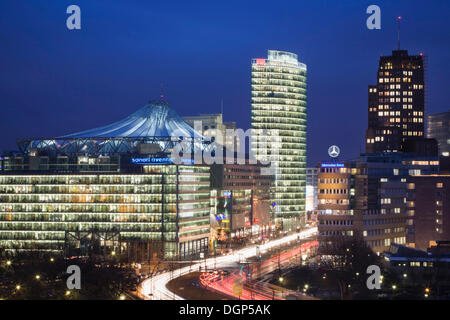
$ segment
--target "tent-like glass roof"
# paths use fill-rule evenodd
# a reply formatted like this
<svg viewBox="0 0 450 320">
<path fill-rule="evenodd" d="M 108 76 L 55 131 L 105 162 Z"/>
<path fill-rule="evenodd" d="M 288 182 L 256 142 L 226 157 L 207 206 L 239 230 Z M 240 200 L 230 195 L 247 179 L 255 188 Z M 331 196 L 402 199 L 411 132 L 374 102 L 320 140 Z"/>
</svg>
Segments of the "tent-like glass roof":
<svg viewBox="0 0 450 320">
<path fill-rule="evenodd" d="M 179 136 L 190 137 L 194 137 L 194 129 L 190 126 L 164 101 L 150 101 L 149 103 L 124 119 L 105 126 L 76 133 L 63 136 L 59 138 L 134 138 L 157 137 L 174 137 Z"/>
<path fill-rule="evenodd" d="M 142 143 L 159 144 L 162 152 L 167 152 L 171 150 L 174 145 L 185 139 L 189 140 L 193 148 L 204 148 L 204 137 L 190 126 L 164 101 L 150 101 L 149 103 L 124 119 L 101 127 L 54 138 L 34 139 L 26 139 L 17 141 L 19 148 L 23 153 L 27 154 L 34 150 L 44 151 L 49 153 L 70 154 L 114 154 L 136 152 L 138 145 Z"/>
</svg>

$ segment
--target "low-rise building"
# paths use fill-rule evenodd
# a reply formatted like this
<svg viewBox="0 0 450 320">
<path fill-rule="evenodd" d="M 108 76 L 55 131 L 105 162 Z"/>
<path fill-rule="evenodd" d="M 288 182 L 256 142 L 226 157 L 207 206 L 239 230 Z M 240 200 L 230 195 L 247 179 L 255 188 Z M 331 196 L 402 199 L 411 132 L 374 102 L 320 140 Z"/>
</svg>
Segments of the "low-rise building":
<svg viewBox="0 0 450 320">
<path fill-rule="evenodd" d="M 423 250 L 427 250 L 431 246 L 436 245 L 437 241 L 444 241 L 450 239 L 450 175 L 444 175 L 439 174 L 435 175 L 424 175 L 412 176 L 407 178 L 407 208 L 408 212 L 407 229 L 407 245 Z"/>
<path fill-rule="evenodd" d="M 257 164 L 249 164 L 247 159 L 247 164 L 215 164 L 211 166 L 212 209 L 214 219 L 211 225 L 216 228 L 218 239 L 223 241 L 235 238 L 269 238 L 272 226 L 272 222 L 269 192 L 272 177 L 267 175 L 261 175 L 261 165 Z"/>
<path fill-rule="evenodd" d="M 409 286 L 422 286 L 424 289 L 423 294 L 427 296 L 441 297 L 448 296 L 450 292 L 450 250 L 448 241 L 438 241 L 430 250 L 426 251 L 421 250 L 407 246 L 394 243 L 390 246 L 389 250 L 383 253 L 387 266 L 390 270 L 397 274 L 399 278 L 403 279 L 404 283 Z"/>
</svg>

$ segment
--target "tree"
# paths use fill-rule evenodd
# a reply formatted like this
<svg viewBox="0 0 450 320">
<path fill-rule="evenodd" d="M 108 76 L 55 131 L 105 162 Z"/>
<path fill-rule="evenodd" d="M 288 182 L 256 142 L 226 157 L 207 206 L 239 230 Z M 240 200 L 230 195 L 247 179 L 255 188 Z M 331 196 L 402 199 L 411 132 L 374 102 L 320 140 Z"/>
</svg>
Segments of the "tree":
<svg viewBox="0 0 450 320">
<path fill-rule="evenodd" d="M 367 268 L 371 265 L 377 265 L 382 269 L 381 258 L 375 254 L 372 250 L 366 243 L 361 235 L 357 234 L 351 237 L 336 237 L 333 241 L 333 246 L 327 248 L 332 255 L 332 259 L 321 264 L 327 267 L 336 278 L 341 292 L 341 299 L 352 298 L 355 294 L 360 298 L 374 298 L 374 292 L 368 289 L 366 284 L 367 274 Z"/>
</svg>

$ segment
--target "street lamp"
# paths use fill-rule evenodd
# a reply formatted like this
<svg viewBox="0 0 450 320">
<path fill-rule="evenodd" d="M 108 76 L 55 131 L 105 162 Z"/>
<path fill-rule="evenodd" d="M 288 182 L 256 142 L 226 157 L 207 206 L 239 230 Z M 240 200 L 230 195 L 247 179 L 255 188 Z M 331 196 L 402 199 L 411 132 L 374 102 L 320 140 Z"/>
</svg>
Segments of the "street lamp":
<svg viewBox="0 0 450 320">
<path fill-rule="evenodd" d="M 16 289 L 17 291 L 21 289 L 21 286 L 20 285 L 16 285 Z"/>
<path fill-rule="evenodd" d="M 9 260 L 7 260 L 6 263 L 7 266 L 10 266 L 11 265 L 11 261 Z"/>
<path fill-rule="evenodd" d="M 68 289 L 65 293 L 66 296 L 69 296 L 71 293 Z"/>
<path fill-rule="evenodd" d="M 121 300 L 125 300 L 125 295 L 121 294 L 123 295 L 120 295 L 119 299 Z"/>
<path fill-rule="evenodd" d="M 395 290 L 397 289 L 397 287 L 394 283 L 394 285 L 392 285 L 392 289 Z"/>
<path fill-rule="evenodd" d="M 40 275 L 35 275 L 35 279 L 38 280 L 40 279 Z"/>
<path fill-rule="evenodd" d="M 282 282 L 283 282 L 284 278 L 283 280 L 283 277 L 279 277 L 279 281 Z"/>
</svg>

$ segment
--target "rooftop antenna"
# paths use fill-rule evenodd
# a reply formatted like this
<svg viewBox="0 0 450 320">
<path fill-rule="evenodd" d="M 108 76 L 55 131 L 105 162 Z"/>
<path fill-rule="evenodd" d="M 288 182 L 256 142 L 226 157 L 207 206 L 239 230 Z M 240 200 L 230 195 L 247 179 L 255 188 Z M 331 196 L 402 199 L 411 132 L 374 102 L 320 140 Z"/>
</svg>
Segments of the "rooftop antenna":
<svg viewBox="0 0 450 320">
<path fill-rule="evenodd" d="M 400 31 L 401 21 L 402 17 L 400 16 L 399 15 L 397 19 L 398 25 L 398 50 L 400 50 Z"/>
<path fill-rule="evenodd" d="M 164 100 L 163 88 L 163 84 L 161 82 L 160 89 L 160 100 Z"/>
</svg>

